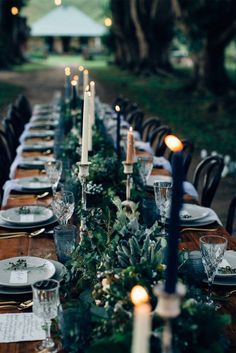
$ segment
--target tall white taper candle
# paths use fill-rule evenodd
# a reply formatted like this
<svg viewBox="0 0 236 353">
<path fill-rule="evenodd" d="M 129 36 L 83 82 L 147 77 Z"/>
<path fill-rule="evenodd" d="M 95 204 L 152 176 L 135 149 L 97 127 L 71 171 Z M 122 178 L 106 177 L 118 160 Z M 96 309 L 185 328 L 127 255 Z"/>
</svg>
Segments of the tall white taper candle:
<svg viewBox="0 0 236 353">
<path fill-rule="evenodd" d="M 93 127 L 95 120 L 95 83 L 96 82 L 92 81 L 90 83 L 91 100 L 91 124 Z"/>
<path fill-rule="evenodd" d="M 88 162 L 88 138 L 89 120 L 89 102 L 91 94 L 90 92 L 86 92 L 85 90 L 84 94 L 84 98 L 83 115 L 83 120 L 82 139 L 82 144 L 81 163 L 83 164 L 87 164 Z"/>
<path fill-rule="evenodd" d="M 83 72 L 83 92 L 85 92 L 87 87 L 89 83 L 88 70 L 85 69 Z"/>
</svg>

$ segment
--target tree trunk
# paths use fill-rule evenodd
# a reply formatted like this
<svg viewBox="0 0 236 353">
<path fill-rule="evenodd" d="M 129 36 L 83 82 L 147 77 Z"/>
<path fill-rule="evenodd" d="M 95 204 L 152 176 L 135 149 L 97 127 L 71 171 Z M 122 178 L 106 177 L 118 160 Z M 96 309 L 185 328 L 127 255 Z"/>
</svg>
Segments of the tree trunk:
<svg viewBox="0 0 236 353">
<path fill-rule="evenodd" d="M 225 48 L 222 46 L 212 46 L 206 44 L 203 49 L 203 50 L 196 54 L 193 54 L 194 69 L 193 72 L 193 87 L 199 90 L 204 91 L 209 90 L 213 93 L 217 95 L 221 95 L 226 94 L 228 90 L 232 87 L 232 83 L 227 75 L 224 63 L 225 55 Z"/>
<path fill-rule="evenodd" d="M 131 17 L 133 21 L 138 44 L 139 52 L 139 58 L 138 69 L 143 69 L 148 66 L 149 50 L 149 46 L 145 36 L 145 33 L 143 29 L 139 18 L 138 9 L 138 0 L 130 0 L 130 7 Z"/>
</svg>

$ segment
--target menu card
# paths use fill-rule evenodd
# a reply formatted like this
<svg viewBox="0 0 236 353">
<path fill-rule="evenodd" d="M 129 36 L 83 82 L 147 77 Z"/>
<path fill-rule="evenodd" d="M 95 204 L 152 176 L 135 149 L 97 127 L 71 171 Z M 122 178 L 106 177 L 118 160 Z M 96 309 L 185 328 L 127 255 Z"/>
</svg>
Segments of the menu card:
<svg viewBox="0 0 236 353">
<path fill-rule="evenodd" d="M 45 332 L 42 328 L 44 321 L 36 316 L 32 313 L 21 313 L 17 314 L 0 314 L 0 343 L 5 343 L 27 341 L 43 340 L 46 337 Z"/>
</svg>

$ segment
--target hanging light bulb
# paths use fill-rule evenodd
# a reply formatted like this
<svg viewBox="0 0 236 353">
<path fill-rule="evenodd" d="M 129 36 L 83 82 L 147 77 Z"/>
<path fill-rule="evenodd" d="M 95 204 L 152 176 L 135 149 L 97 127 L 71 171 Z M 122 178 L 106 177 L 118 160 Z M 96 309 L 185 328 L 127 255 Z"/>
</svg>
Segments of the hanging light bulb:
<svg viewBox="0 0 236 353">
<path fill-rule="evenodd" d="M 12 8 L 11 6 L 11 13 L 14 17 L 15 16 L 19 13 L 19 9 L 17 7 L 13 6 Z"/>
</svg>

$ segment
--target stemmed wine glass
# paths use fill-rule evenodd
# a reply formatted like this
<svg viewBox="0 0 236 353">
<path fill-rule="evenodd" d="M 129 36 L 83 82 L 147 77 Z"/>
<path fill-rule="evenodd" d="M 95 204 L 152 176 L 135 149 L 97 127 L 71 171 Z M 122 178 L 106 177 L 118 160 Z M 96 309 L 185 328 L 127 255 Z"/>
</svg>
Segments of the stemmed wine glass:
<svg viewBox="0 0 236 353">
<path fill-rule="evenodd" d="M 137 161 L 139 169 L 139 172 L 143 182 L 144 186 L 147 184 L 147 181 L 151 173 L 153 166 L 153 157 L 151 156 L 139 156 L 138 158 L 137 156 Z"/>
<path fill-rule="evenodd" d="M 221 262 L 224 256 L 225 251 L 227 246 L 227 239 L 221 236 L 212 235 L 210 236 L 202 236 L 199 241 L 200 241 L 200 249 L 202 257 L 202 261 L 205 271 L 207 275 L 208 282 L 209 294 L 207 298 L 207 305 L 213 305 L 212 294 L 212 286 L 216 273 L 218 266 Z"/>
<path fill-rule="evenodd" d="M 52 190 L 53 194 L 56 192 L 57 188 L 62 172 L 62 161 L 58 160 L 54 160 L 56 161 L 50 161 L 45 163 L 45 168 L 47 176 L 52 186 Z"/>
<path fill-rule="evenodd" d="M 46 338 L 42 341 L 38 347 L 38 350 L 41 351 L 45 349 L 47 352 L 54 353 L 58 351 L 57 347 L 55 343 L 52 339 L 50 330 L 51 324 L 51 319 L 56 318 L 58 313 L 59 299 L 59 282 L 50 278 L 49 280 L 37 281 L 32 285 L 33 297 L 33 313 L 37 316 L 44 319 L 44 326 L 46 334 Z"/>
<path fill-rule="evenodd" d="M 160 214 L 160 222 L 162 226 L 161 229 L 161 234 L 165 235 L 165 225 L 167 216 L 170 206 L 171 202 L 172 182 L 173 181 L 155 181 L 154 184 L 154 192 L 156 205 L 159 210 Z"/>
<path fill-rule="evenodd" d="M 66 225 L 71 217 L 74 211 L 75 201 L 73 193 L 70 191 L 68 191 L 63 190 L 58 192 L 54 193 L 52 203 L 52 208 L 55 215 L 58 219 L 59 223 L 62 225 Z"/>
</svg>

